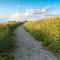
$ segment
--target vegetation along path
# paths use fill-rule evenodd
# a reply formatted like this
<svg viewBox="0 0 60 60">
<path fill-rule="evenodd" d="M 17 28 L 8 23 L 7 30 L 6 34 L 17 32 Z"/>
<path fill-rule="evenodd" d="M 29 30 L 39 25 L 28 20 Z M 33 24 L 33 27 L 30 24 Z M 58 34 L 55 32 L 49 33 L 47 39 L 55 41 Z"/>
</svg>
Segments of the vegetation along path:
<svg viewBox="0 0 60 60">
<path fill-rule="evenodd" d="M 17 47 L 15 53 L 15 60 L 58 60 L 56 56 L 55 56 L 50 52 L 43 47 L 41 42 L 36 41 L 27 31 L 26 33 L 24 29 L 21 25 L 21 27 L 18 27 L 15 32 L 16 36 L 17 43 Z"/>
</svg>

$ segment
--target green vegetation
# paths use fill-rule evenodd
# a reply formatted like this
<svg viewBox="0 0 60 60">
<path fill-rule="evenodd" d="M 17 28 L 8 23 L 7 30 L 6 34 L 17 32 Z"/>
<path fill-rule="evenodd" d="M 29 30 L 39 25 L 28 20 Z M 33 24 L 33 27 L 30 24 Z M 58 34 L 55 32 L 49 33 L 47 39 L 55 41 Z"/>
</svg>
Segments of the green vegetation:
<svg viewBox="0 0 60 60">
<path fill-rule="evenodd" d="M 1 23 L 0 24 L 0 60 L 13 60 L 14 54 L 13 52 L 16 44 L 14 43 L 16 43 L 14 31 L 15 30 L 17 26 L 21 25 L 21 23 L 16 23 L 14 20 L 13 22 Z"/>
<path fill-rule="evenodd" d="M 54 53 L 59 57 L 60 57 L 60 16 L 51 16 L 53 17 L 49 17 L 41 19 L 38 21 L 33 21 L 27 22 L 23 25 L 26 29 L 28 31 L 38 40 L 43 42 L 43 43 L 48 49 Z"/>
</svg>

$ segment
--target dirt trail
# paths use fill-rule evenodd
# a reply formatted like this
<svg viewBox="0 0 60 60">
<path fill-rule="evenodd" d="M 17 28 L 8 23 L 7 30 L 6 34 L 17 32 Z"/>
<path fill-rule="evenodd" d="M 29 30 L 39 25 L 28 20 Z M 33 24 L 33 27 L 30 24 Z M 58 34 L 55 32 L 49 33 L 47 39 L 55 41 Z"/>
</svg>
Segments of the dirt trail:
<svg viewBox="0 0 60 60">
<path fill-rule="evenodd" d="M 37 41 L 27 32 L 26 33 L 24 29 L 21 25 L 21 27 L 18 27 L 15 32 L 16 36 L 17 43 L 17 47 L 15 53 L 16 51 L 15 56 L 15 60 L 58 60 L 56 56 L 55 56 L 50 52 L 45 49 L 42 45 L 42 43 Z"/>
</svg>

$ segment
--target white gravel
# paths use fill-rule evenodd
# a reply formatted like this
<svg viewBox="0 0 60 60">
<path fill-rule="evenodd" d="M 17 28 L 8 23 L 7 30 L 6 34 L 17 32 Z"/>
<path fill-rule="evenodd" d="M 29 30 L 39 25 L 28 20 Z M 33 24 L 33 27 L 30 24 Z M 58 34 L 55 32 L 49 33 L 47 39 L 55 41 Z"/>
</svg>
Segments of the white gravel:
<svg viewBox="0 0 60 60">
<path fill-rule="evenodd" d="M 21 27 L 18 27 L 15 32 L 16 36 L 17 46 L 15 53 L 15 60 L 58 60 L 56 56 L 55 56 L 49 51 L 43 47 L 41 42 L 36 41 L 27 31 L 26 33 L 24 29 L 21 25 Z"/>
</svg>

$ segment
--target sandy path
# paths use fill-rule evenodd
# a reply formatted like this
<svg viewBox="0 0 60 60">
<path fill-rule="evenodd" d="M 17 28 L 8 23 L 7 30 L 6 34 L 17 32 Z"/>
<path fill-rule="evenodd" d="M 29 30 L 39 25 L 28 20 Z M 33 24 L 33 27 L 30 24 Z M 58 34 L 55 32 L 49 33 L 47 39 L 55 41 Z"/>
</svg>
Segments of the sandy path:
<svg viewBox="0 0 60 60">
<path fill-rule="evenodd" d="M 44 47 L 43 49 L 42 43 L 37 41 L 27 32 L 25 32 L 24 28 L 22 26 L 17 28 L 15 33 L 16 33 L 17 46 L 15 56 L 15 60 L 59 60 L 55 57 L 57 56 L 54 56 L 51 52 L 47 51 Z"/>
</svg>

